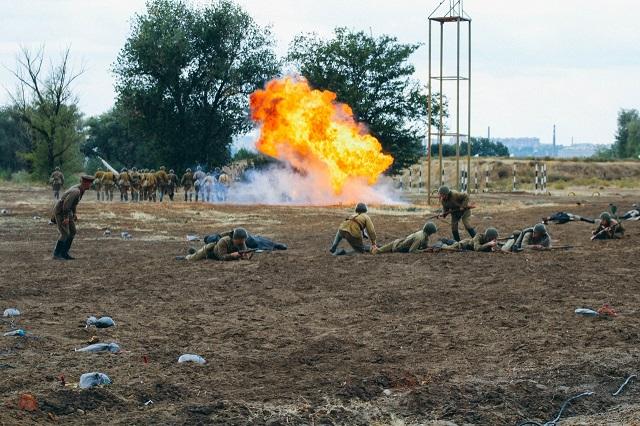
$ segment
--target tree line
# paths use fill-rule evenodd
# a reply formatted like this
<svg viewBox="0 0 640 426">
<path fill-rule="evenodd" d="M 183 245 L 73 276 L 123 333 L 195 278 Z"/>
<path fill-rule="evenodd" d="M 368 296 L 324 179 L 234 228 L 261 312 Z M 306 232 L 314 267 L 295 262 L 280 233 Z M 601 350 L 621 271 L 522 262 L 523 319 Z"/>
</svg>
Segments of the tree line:
<svg viewBox="0 0 640 426">
<path fill-rule="evenodd" d="M 415 67 L 408 61 L 421 45 L 401 42 L 391 35 L 376 36 L 362 31 L 337 28 L 328 39 L 312 34 L 300 34 L 292 42 L 285 57 L 280 59 L 275 53 L 275 41 L 271 28 L 258 25 L 242 7 L 230 0 L 220 0 L 201 7 L 182 0 L 149 0 L 145 12 L 133 17 L 131 31 L 114 64 L 116 100 L 112 109 L 98 116 L 85 118 L 79 110 L 72 84 L 83 74 L 71 68 L 68 49 L 50 68 L 46 65 L 44 48 L 34 51 L 20 50 L 14 74 L 17 84 L 9 105 L 0 110 L 0 168 L 11 171 L 27 168 L 35 178 L 45 178 L 56 165 L 68 173 L 83 169 L 83 159 L 101 155 L 117 166 L 157 167 L 161 165 L 182 169 L 200 163 L 210 167 L 225 165 L 230 159 L 233 138 L 247 133 L 252 127 L 248 112 L 248 95 L 291 68 L 307 79 L 314 88 L 336 92 L 338 100 L 351 106 L 355 115 L 381 143 L 384 151 L 395 157 L 391 172 L 412 164 L 423 154 L 428 101 L 432 103 L 431 125 L 437 126 L 441 106 L 437 101 L 437 94 L 427 100 L 426 89 L 415 76 Z"/>
</svg>

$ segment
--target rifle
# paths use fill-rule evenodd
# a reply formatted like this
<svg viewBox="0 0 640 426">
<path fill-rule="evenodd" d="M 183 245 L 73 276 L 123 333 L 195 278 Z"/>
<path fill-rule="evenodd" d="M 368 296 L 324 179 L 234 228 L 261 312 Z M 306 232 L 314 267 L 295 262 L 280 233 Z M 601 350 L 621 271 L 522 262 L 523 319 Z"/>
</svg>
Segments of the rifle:
<svg viewBox="0 0 640 426">
<path fill-rule="evenodd" d="M 242 258 L 250 259 L 257 250 L 258 249 L 249 249 L 245 250 L 242 250 L 238 251 L 238 252 Z"/>
<path fill-rule="evenodd" d="M 477 206 L 473 205 L 471 206 L 467 206 L 467 207 L 455 210 L 449 210 L 445 212 L 434 215 L 426 218 L 426 220 L 429 220 L 438 218 L 442 216 L 443 217 L 454 212 L 460 211 L 464 211 L 476 208 L 476 207 Z"/>
<path fill-rule="evenodd" d="M 564 245 L 562 246 L 553 246 L 541 249 L 538 251 L 558 250 L 563 250 L 572 249 L 576 247 L 581 247 L 579 246 L 568 245 Z M 515 251 L 516 252 L 522 252 L 526 250 L 524 248 L 520 248 Z"/>
<path fill-rule="evenodd" d="M 597 237 L 606 232 L 608 232 L 612 231 L 613 228 L 610 226 L 606 228 L 603 228 L 602 230 L 595 234 L 590 238 L 592 241 L 596 239 Z"/>
</svg>

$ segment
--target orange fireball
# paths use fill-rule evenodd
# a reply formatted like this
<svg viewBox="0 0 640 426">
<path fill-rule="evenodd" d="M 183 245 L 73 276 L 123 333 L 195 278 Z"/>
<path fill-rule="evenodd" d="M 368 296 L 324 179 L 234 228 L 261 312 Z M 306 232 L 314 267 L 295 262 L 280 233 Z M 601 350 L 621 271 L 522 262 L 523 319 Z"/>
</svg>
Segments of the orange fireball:
<svg viewBox="0 0 640 426">
<path fill-rule="evenodd" d="M 363 181 L 370 185 L 375 184 L 379 177 L 393 162 L 393 158 L 383 153 L 379 141 L 367 132 L 364 126 L 355 121 L 350 106 L 336 101 L 336 93 L 311 89 L 305 79 L 286 77 L 270 81 L 263 90 L 257 90 L 250 97 L 251 113 L 252 119 L 261 124 L 260 137 L 256 144 L 258 150 L 267 155 L 288 162 L 296 169 L 317 175 L 325 175 L 334 193 L 340 195 L 345 185 L 352 181 Z"/>
</svg>

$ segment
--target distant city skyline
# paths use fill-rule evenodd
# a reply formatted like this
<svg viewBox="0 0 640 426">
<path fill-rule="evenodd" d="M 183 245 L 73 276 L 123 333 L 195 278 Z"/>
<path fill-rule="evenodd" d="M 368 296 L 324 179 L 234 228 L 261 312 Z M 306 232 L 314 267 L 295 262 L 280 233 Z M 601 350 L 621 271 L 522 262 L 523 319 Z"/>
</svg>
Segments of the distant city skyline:
<svg viewBox="0 0 640 426">
<path fill-rule="evenodd" d="M 608 2 L 587 2 L 578 0 L 526 2 L 466 0 L 466 12 L 473 18 L 473 40 L 472 135 L 486 136 L 487 127 L 491 126 L 492 137 L 539 137 L 542 143 L 551 143 L 553 124 L 557 125 L 558 145 L 570 145 L 572 136 L 575 141 L 606 144 L 613 143 L 619 108 L 640 108 L 640 85 L 636 82 L 640 71 L 640 32 L 634 19 L 620 19 L 621 10 L 626 17 L 640 16 L 640 2 L 629 0 L 612 0 Z M 44 44 L 48 54 L 55 59 L 66 46 L 71 46 L 73 62 L 78 66 L 85 64 L 86 72 L 76 86 L 82 111 L 88 115 L 100 114 L 113 106 L 115 95 L 111 67 L 129 34 L 131 17 L 145 10 L 145 0 L 84 1 L 80 0 L 43 0 L 15 1 L 5 0 L 0 2 L 3 13 L 3 24 L 0 29 L 0 81 L 5 88 L 12 89 L 16 83 L 7 69 L 15 67 L 15 56 L 20 46 L 35 48 Z M 427 17 L 440 1 L 407 0 L 395 2 L 368 0 L 337 1 L 283 0 L 268 2 L 257 0 L 237 0 L 261 25 L 271 25 L 277 44 L 276 53 L 283 55 L 294 36 L 301 32 L 316 32 L 322 36 L 330 36 L 334 27 L 343 26 L 377 35 L 390 34 L 404 42 L 424 44 L 411 59 L 416 67 L 416 76 L 426 85 L 427 76 Z M 1 90 L 0 105 L 8 103 L 8 95 Z"/>
</svg>

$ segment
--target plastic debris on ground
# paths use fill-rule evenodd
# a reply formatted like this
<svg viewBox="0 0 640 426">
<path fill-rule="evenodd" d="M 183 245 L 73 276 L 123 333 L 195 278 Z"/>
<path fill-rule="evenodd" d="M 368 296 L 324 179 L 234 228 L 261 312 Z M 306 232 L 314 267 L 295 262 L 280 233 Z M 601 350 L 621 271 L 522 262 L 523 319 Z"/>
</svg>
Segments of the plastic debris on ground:
<svg viewBox="0 0 640 426">
<path fill-rule="evenodd" d="M 114 321 L 111 317 L 106 316 L 99 318 L 99 319 L 94 316 L 90 316 L 86 321 L 86 327 L 94 326 L 97 328 L 106 328 L 111 327 L 116 325 Z"/>
<path fill-rule="evenodd" d="M 588 317 L 596 317 L 599 315 L 597 311 L 587 308 L 578 308 L 575 310 L 575 314 Z"/>
<path fill-rule="evenodd" d="M 200 241 L 200 237 L 196 235 L 187 235 L 186 238 L 187 241 Z"/>
<path fill-rule="evenodd" d="M 119 345 L 115 343 L 97 343 L 85 347 L 80 349 L 76 349 L 76 351 L 85 352 L 90 352 L 94 353 L 99 352 L 106 352 L 117 353 L 121 350 Z"/>
<path fill-rule="evenodd" d="M 26 333 L 24 330 L 20 329 L 16 330 L 4 333 L 3 336 L 15 336 L 22 337 L 26 335 Z"/>
<path fill-rule="evenodd" d="M 5 309 L 3 315 L 5 317 L 13 317 L 20 316 L 21 314 L 19 310 L 15 308 L 7 308 L 9 309 Z"/>
<path fill-rule="evenodd" d="M 93 387 L 103 385 L 108 385 L 112 383 L 111 379 L 107 375 L 103 373 L 97 372 L 92 372 L 90 373 L 86 373 L 81 375 L 79 383 L 79 387 L 83 389 L 87 389 Z"/>
<path fill-rule="evenodd" d="M 105 236 L 111 236 L 111 230 L 107 229 L 106 229 L 103 234 Z"/>
<path fill-rule="evenodd" d="M 608 304 L 605 304 L 597 310 L 597 312 L 601 317 L 605 317 L 612 318 L 617 316 L 617 314 L 615 310 Z"/>
<path fill-rule="evenodd" d="M 126 231 L 125 231 L 121 233 L 121 238 L 124 240 L 130 240 L 132 239 L 132 235 L 130 234 Z"/>
<path fill-rule="evenodd" d="M 200 364 L 206 364 L 206 360 L 202 357 L 198 355 L 192 354 L 182 354 L 178 359 L 178 363 L 194 362 Z"/>
</svg>

